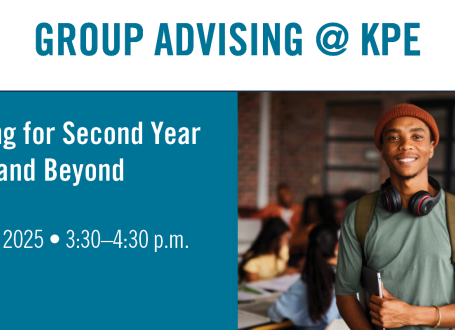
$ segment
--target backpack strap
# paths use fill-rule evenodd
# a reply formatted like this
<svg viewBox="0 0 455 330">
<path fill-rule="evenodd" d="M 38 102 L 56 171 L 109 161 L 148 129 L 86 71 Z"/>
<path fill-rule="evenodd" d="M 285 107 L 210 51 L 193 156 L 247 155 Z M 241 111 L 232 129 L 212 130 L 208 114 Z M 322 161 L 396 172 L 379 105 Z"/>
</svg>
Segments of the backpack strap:
<svg viewBox="0 0 455 330">
<path fill-rule="evenodd" d="M 452 257 L 451 259 L 452 263 L 455 263 L 455 197 L 454 195 L 447 192 L 445 192 L 446 200 L 446 214 L 449 234 L 450 238 L 452 253 Z"/>
<path fill-rule="evenodd" d="M 364 265 L 366 265 L 366 261 L 364 253 L 365 239 L 372 220 L 376 204 L 377 199 L 380 192 L 379 190 L 374 192 L 367 194 L 361 197 L 357 203 L 355 213 L 355 229 L 356 235 L 361 247 L 362 251 L 362 260 Z M 455 224 L 454 229 L 455 231 Z M 455 232 L 454 237 L 455 239 Z"/>
</svg>

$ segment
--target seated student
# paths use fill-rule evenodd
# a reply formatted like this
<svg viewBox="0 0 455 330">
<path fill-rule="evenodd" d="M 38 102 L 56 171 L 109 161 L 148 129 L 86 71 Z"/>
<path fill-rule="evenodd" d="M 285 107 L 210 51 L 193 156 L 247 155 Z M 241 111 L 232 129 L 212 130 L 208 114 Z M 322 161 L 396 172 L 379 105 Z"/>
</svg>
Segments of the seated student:
<svg viewBox="0 0 455 330">
<path fill-rule="evenodd" d="M 267 221 L 256 239 L 249 250 L 245 254 L 243 260 L 239 266 L 239 282 L 245 281 L 250 282 L 268 280 L 284 274 L 289 274 L 294 271 L 291 269 L 287 269 L 287 262 L 289 258 L 289 252 L 288 243 L 290 235 L 290 229 L 281 218 L 272 218 Z"/>
<path fill-rule="evenodd" d="M 293 203 L 293 193 L 290 187 L 286 184 L 283 183 L 278 185 L 277 190 L 277 197 L 278 203 L 273 203 L 266 206 L 258 212 L 252 215 L 251 218 L 256 218 L 265 220 L 269 218 L 276 217 L 283 219 L 285 223 L 289 226 L 292 232 L 298 227 L 300 221 L 302 210 L 302 206 L 298 204 Z"/>
<path fill-rule="evenodd" d="M 294 283 L 287 292 L 283 293 L 277 301 L 270 308 L 268 313 L 272 321 L 276 322 L 280 322 L 286 319 L 291 320 L 295 326 L 302 330 L 322 330 L 334 319 L 341 319 L 336 304 L 334 286 L 335 288 L 335 268 L 337 264 L 338 246 L 338 231 L 336 226 L 328 224 L 320 224 L 313 229 L 310 234 L 307 258 L 305 265 L 303 269 L 301 279 Z"/>
<path fill-rule="evenodd" d="M 316 225 L 323 223 L 336 225 L 335 212 L 333 204 L 331 200 L 328 196 L 313 196 L 305 199 L 304 204 L 304 211 L 302 215 L 302 220 L 300 221 L 300 225 L 293 234 L 290 243 L 291 253 L 292 255 L 297 254 L 299 259 L 307 254 L 309 240 L 309 234 Z"/>
</svg>

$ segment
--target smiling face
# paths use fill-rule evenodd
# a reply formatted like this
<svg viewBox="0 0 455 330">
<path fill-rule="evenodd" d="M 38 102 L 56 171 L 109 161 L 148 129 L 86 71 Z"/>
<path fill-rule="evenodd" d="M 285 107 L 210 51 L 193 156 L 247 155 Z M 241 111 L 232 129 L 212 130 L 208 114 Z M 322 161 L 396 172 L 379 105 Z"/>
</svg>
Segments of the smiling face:
<svg viewBox="0 0 455 330">
<path fill-rule="evenodd" d="M 429 159 L 433 157 L 434 149 L 434 142 L 431 141 L 431 136 L 429 127 L 422 120 L 412 117 L 400 117 L 389 122 L 384 128 L 382 134 L 382 157 L 389 167 L 391 174 L 395 174 L 399 177 L 404 180 L 413 178 L 427 170 Z"/>
</svg>

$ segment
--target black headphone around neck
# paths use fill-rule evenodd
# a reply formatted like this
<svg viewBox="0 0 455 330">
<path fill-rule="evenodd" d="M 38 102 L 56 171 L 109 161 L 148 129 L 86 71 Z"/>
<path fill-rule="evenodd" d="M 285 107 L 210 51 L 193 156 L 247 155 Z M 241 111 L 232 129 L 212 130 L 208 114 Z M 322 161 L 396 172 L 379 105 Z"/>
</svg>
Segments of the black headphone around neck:
<svg viewBox="0 0 455 330">
<path fill-rule="evenodd" d="M 441 194 L 441 188 L 438 182 L 433 178 L 429 176 L 428 180 L 431 186 L 437 190 L 437 194 L 433 197 L 429 192 L 423 190 L 419 191 L 413 195 L 410 199 L 409 203 L 408 208 L 414 215 L 419 216 L 423 216 L 429 214 L 435 205 L 439 202 Z M 381 186 L 381 197 L 382 203 L 385 209 L 391 212 L 397 212 L 401 210 L 402 206 L 401 196 L 399 192 L 395 187 L 391 186 L 390 179 L 389 177 Z"/>
</svg>

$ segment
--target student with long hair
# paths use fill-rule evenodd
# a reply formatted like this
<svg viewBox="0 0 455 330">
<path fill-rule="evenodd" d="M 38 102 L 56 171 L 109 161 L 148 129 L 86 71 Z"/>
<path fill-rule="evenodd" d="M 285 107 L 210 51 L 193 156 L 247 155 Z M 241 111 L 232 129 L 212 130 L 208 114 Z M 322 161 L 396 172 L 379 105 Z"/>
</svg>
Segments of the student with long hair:
<svg viewBox="0 0 455 330">
<path fill-rule="evenodd" d="M 319 224 L 310 232 L 308 250 L 306 263 L 302 271 L 301 279 L 291 286 L 289 290 L 281 295 L 279 299 L 269 308 L 269 317 L 275 322 L 280 322 L 285 319 L 290 319 L 300 330 L 322 330 L 334 319 L 340 319 L 341 317 L 337 309 L 334 289 L 335 285 L 335 269 L 337 264 L 338 246 L 338 232 L 337 227 L 332 224 Z"/>
<path fill-rule="evenodd" d="M 328 196 L 310 196 L 305 199 L 304 203 L 304 211 L 302 215 L 301 224 L 302 226 L 307 225 L 323 223 L 336 224 L 335 213 L 334 207 L 331 198 Z"/>
<path fill-rule="evenodd" d="M 248 250 L 239 266 L 239 282 L 245 281 L 250 282 L 268 280 L 284 274 L 287 270 L 287 262 L 289 258 L 289 252 L 288 243 L 290 235 L 290 229 L 286 223 L 280 218 L 272 218 L 267 221 L 256 239 L 249 250 Z"/>
<path fill-rule="evenodd" d="M 293 234 L 290 241 L 290 251 L 291 255 L 289 264 L 292 265 L 302 264 L 307 253 L 309 241 L 309 235 L 315 226 L 322 223 L 336 225 L 335 210 L 331 198 L 328 196 L 310 196 L 305 199 L 303 204 L 304 204 L 301 222 L 300 225 Z"/>
</svg>

